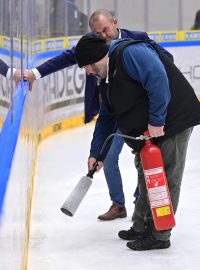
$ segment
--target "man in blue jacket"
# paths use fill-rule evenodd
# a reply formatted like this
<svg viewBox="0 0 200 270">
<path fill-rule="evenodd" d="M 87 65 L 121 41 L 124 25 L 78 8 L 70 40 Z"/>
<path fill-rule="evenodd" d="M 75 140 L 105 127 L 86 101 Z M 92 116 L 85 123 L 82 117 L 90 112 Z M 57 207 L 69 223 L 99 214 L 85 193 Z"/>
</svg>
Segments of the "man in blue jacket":
<svg viewBox="0 0 200 270">
<path fill-rule="evenodd" d="M 115 127 L 117 121 L 118 126 L 124 135 L 136 137 L 143 134 L 147 129 L 155 144 L 160 147 L 162 154 L 170 193 L 174 212 L 177 210 L 183 173 L 185 164 L 188 142 L 194 126 L 200 124 L 200 104 L 193 89 L 181 72 L 155 45 L 147 41 L 135 41 L 128 39 L 112 41 L 110 46 L 106 45 L 106 40 L 101 37 L 91 36 L 83 36 L 79 41 L 76 47 L 76 57 L 79 67 L 84 67 L 87 73 L 101 79 L 100 91 L 102 99 L 102 103 L 108 111 L 113 111 L 114 116 L 109 126 L 104 120 L 97 126 L 94 135 L 99 144 L 98 153 L 110 131 L 110 126 Z M 121 239 L 134 241 L 127 242 L 127 246 L 133 250 L 165 249 L 170 247 L 170 243 L 171 229 L 159 231 L 156 230 L 154 225 L 146 189 L 145 179 L 140 158 L 140 151 L 144 144 L 144 141 L 132 140 L 125 138 L 126 142 L 132 149 L 137 158 L 138 183 L 140 194 L 135 206 L 133 220 L 133 225 L 130 230 L 119 231 L 118 235 Z M 160 189 L 157 199 L 152 196 L 151 200 L 162 207 L 166 205 L 166 194 Z M 89 165 L 91 169 L 99 156 L 89 158 Z M 98 171 L 102 164 L 99 163 Z"/>
<path fill-rule="evenodd" d="M 101 220 L 112 220 L 116 218 L 122 218 L 127 216 L 125 205 L 125 200 L 122 183 L 122 180 L 118 164 L 119 155 L 124 144 L 124 139 L 121 137 L 115 137 L 113 141 L 104 163 L 104 172 L 107 183 L 112 204 L 108 211 L 98 217 Z M 110 44 L 113 39 L 130 38 L 136 40 L 150 40 L 146 32 L 131 31 L 124 29 L 119 29 L 117 20 L 106 10 L 101 9 L 94 12 L 89 19 L 89 24 L 92 31 L 95 35 L 105 37 L 107 44 Z M 70 50 L 66 50 L 61 54 L 45 62 L 31 71 L 27 70 L 24 71 L 24 78 L 32 84 L 34 80 L 73 65 L 77 63 L 75 55 L 75 46 Z M 85 95 L 85 123 L 90 122 L 101 110 L 101 117 L 95 125 L 99 125 L 99 122 L 104 121 L 113 118 L 113 114 L 105 111 L 103 106 L 100 106 L 99 97 L 99 91 L 97 87 L 96 78 L 87 74 L 86 78 Z M 153 41 L 150 41 L 157 46 L 173 61 L 172 55 Z M 90 153 L 90 156 L 95 156 L 96 141 L 93 139 L 93 153 Z M 121 132 L 116 127 L 113 131 Z M 137 189 L 135 196 L 138 195 Z M 98 142 L 97 147 L 98 149 Z"/>
</svg>

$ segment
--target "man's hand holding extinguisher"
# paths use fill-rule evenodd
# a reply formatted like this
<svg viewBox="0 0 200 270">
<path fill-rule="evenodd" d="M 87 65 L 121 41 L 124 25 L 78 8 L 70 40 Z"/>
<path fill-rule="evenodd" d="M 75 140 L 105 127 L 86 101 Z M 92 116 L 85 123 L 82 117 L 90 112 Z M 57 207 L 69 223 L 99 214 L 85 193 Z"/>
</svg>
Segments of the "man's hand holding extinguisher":
<svg viewBox="0 0 200 270">
<path fill-rule="evenodd" d="M 159 127 L 148 124 L 148 131 L 150 136 L 153 137 L 157 137 L 164 136 L 165 132 L 164 131 L 164 126 Z"/>
</svg>

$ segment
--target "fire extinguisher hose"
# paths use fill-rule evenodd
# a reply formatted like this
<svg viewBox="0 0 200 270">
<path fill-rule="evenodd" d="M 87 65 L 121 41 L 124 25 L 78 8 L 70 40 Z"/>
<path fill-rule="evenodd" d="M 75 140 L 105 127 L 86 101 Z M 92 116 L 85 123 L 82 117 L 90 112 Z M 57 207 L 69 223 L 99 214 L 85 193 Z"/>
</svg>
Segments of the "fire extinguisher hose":
<svg viewBox="0 0 200 270">
<path fill-rule="evenodd" d="M 131 136 L 118 133 L 113 133 L 109 135 L 106 139 L 102 147 L 100 152 L 99 157 L 101 156 L 105 149 L 105 148 L 112 137 L 117 136 L 129 139 L 136 140 L 148 140 L 152 138 L 151 136 L 147 135 L 143 135 L 143 134 L 137 137 L 135 137 Z M 148 134 L 148 132 L 145 132 L 145 134 Z"/>
</svg>

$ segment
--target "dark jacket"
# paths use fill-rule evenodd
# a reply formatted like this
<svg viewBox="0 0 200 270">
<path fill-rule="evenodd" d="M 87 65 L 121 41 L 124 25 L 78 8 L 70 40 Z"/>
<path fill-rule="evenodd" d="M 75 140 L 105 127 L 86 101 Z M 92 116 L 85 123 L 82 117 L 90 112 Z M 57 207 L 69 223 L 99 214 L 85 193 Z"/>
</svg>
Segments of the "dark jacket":
<svg viewBox="0 0 200 270">
<path fill-rule="evenodd" d="M 99 98 L 99 93 L 96 82 L 96 78 L 92 76 L 86 76 L 85 94 L 84 101 L 85 109 L 84 113 L 85 115 L 84 122 L 87 123 L 91 121 L 99 112 L 100 107 Z M 72 48 L 65 51 L 59 55 L 49 60 L 37 67 L 36 66 L 37 69 L 40 73 L 42 77 L 44 77 L 59 70 L 63 69 L 76 64 L 77 62 L 75 56 L 75 47 Z M 121 34 L 122 38 L 130 38 L 136 40 L 149 40 L 149 38 L 146 32 L 136 31 L 130 31 L 125 29 L 121 29 Z M 167 51 L 162 47 L 157 44 L 153 41 L 150 41 L 154 44 L 155 44 L 173 61 L 173 56 Z"/>
<path fill-rule="evenodd" d="M 6 63 L 1 60 L 0 61 L 0 74 L 6 77 L 7 72 L 9 68 L 9 67 Z"/>
<path fill-rule="evenodd" d="M 140 81 L 139 81 L 129 77 L 124 69 L 124 62 L 126 62 L 123 53 L 128 46 L 135 46 L 140 42 L 136 41 L 122 41 L 110 56 L 109 67 L 109 87 L 102 87 L 102 97 L 104 105 L 109 109 L 112 108 L 117 117 L 118 125 L 123 134 L 134 136 L 138 136 L 144 133 L 147 129 L 150 120 L 149 116 L 151 97 L 147 95 L 148 90 L 144 88 Z M 188 128 L 200 123 L 200 104 L 192 87 L 180 71 L 169 59 L 163 52 L 157 49 L 157 47 L 151 44 L 155 48 L 164 67 L 168 78 L 171 98 L 167 106 L 167 112 L 165 122 L 165 135 L 161 137 L 154 139 L 154 143 L 159 143 Z M 132 140 L 126 140 L 129 145 L 136 151 L 139 151 L 144 143 Z M 162 94 L 163 88 L 158 86 L 161 82 L 155 81 L 153 85 L 159 96 L 163 95 L 163 100 L 165 100 L 165 95 Z M 152 69 L 150 67 L 149 77 L 149 81 L 154 81 Z M 158 111 L 162 105 L 163 101 L 158 100 Z M 152 64 L 147 62 L 146 65 L 147 66 Z M 155 100 L 157 95 L 151 99 Z M 152 114 L 156 116 L 156 111 Z M 110 107 L 106 105 L 110 103 Z M 160 115 L 159 110 L 157 115 Z"/>
</svg>

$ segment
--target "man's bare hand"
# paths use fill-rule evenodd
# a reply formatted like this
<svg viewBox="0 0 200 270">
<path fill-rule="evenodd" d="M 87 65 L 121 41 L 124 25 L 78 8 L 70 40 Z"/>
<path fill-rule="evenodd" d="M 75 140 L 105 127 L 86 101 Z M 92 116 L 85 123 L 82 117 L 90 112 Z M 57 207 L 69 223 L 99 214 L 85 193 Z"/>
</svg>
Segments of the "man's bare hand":
<svg viewBox="0 0 200 270">
<path fill-rule="evenodd" d="M 32 70 L 24 70 L 23 75 L 23 79 L 28 81 L 29 83 L 29 89 L 31 92 L 33 84 L 36 79 L 34 73 L 33 74 Z"/>
<path fill-rule="evenodd" d="M 20 81 L 22 77 L 22 73 L 21 70 L 17 69 L 14 74 L 14 79 L 16 84 Z"/>
<path fill-rule="evenodd" d="M 165 134 L 164 130 L 164 126 L 159 127 L 153 126 L 149 124 L 148 127 L 149 135 L 152 137 L 159 137 L 164 135 Z"/>
<path fill-rule="evenodd" d="M 88 159 L 88 171 L 90 171 L 93 167 L 96 161 L 96 159 L 92 157 Z M 98 172 L 103 166 L 103 162 L 99 161 L 98 164 L 97 169 L 96 167 L 96 172 Z"/>
</svg>

